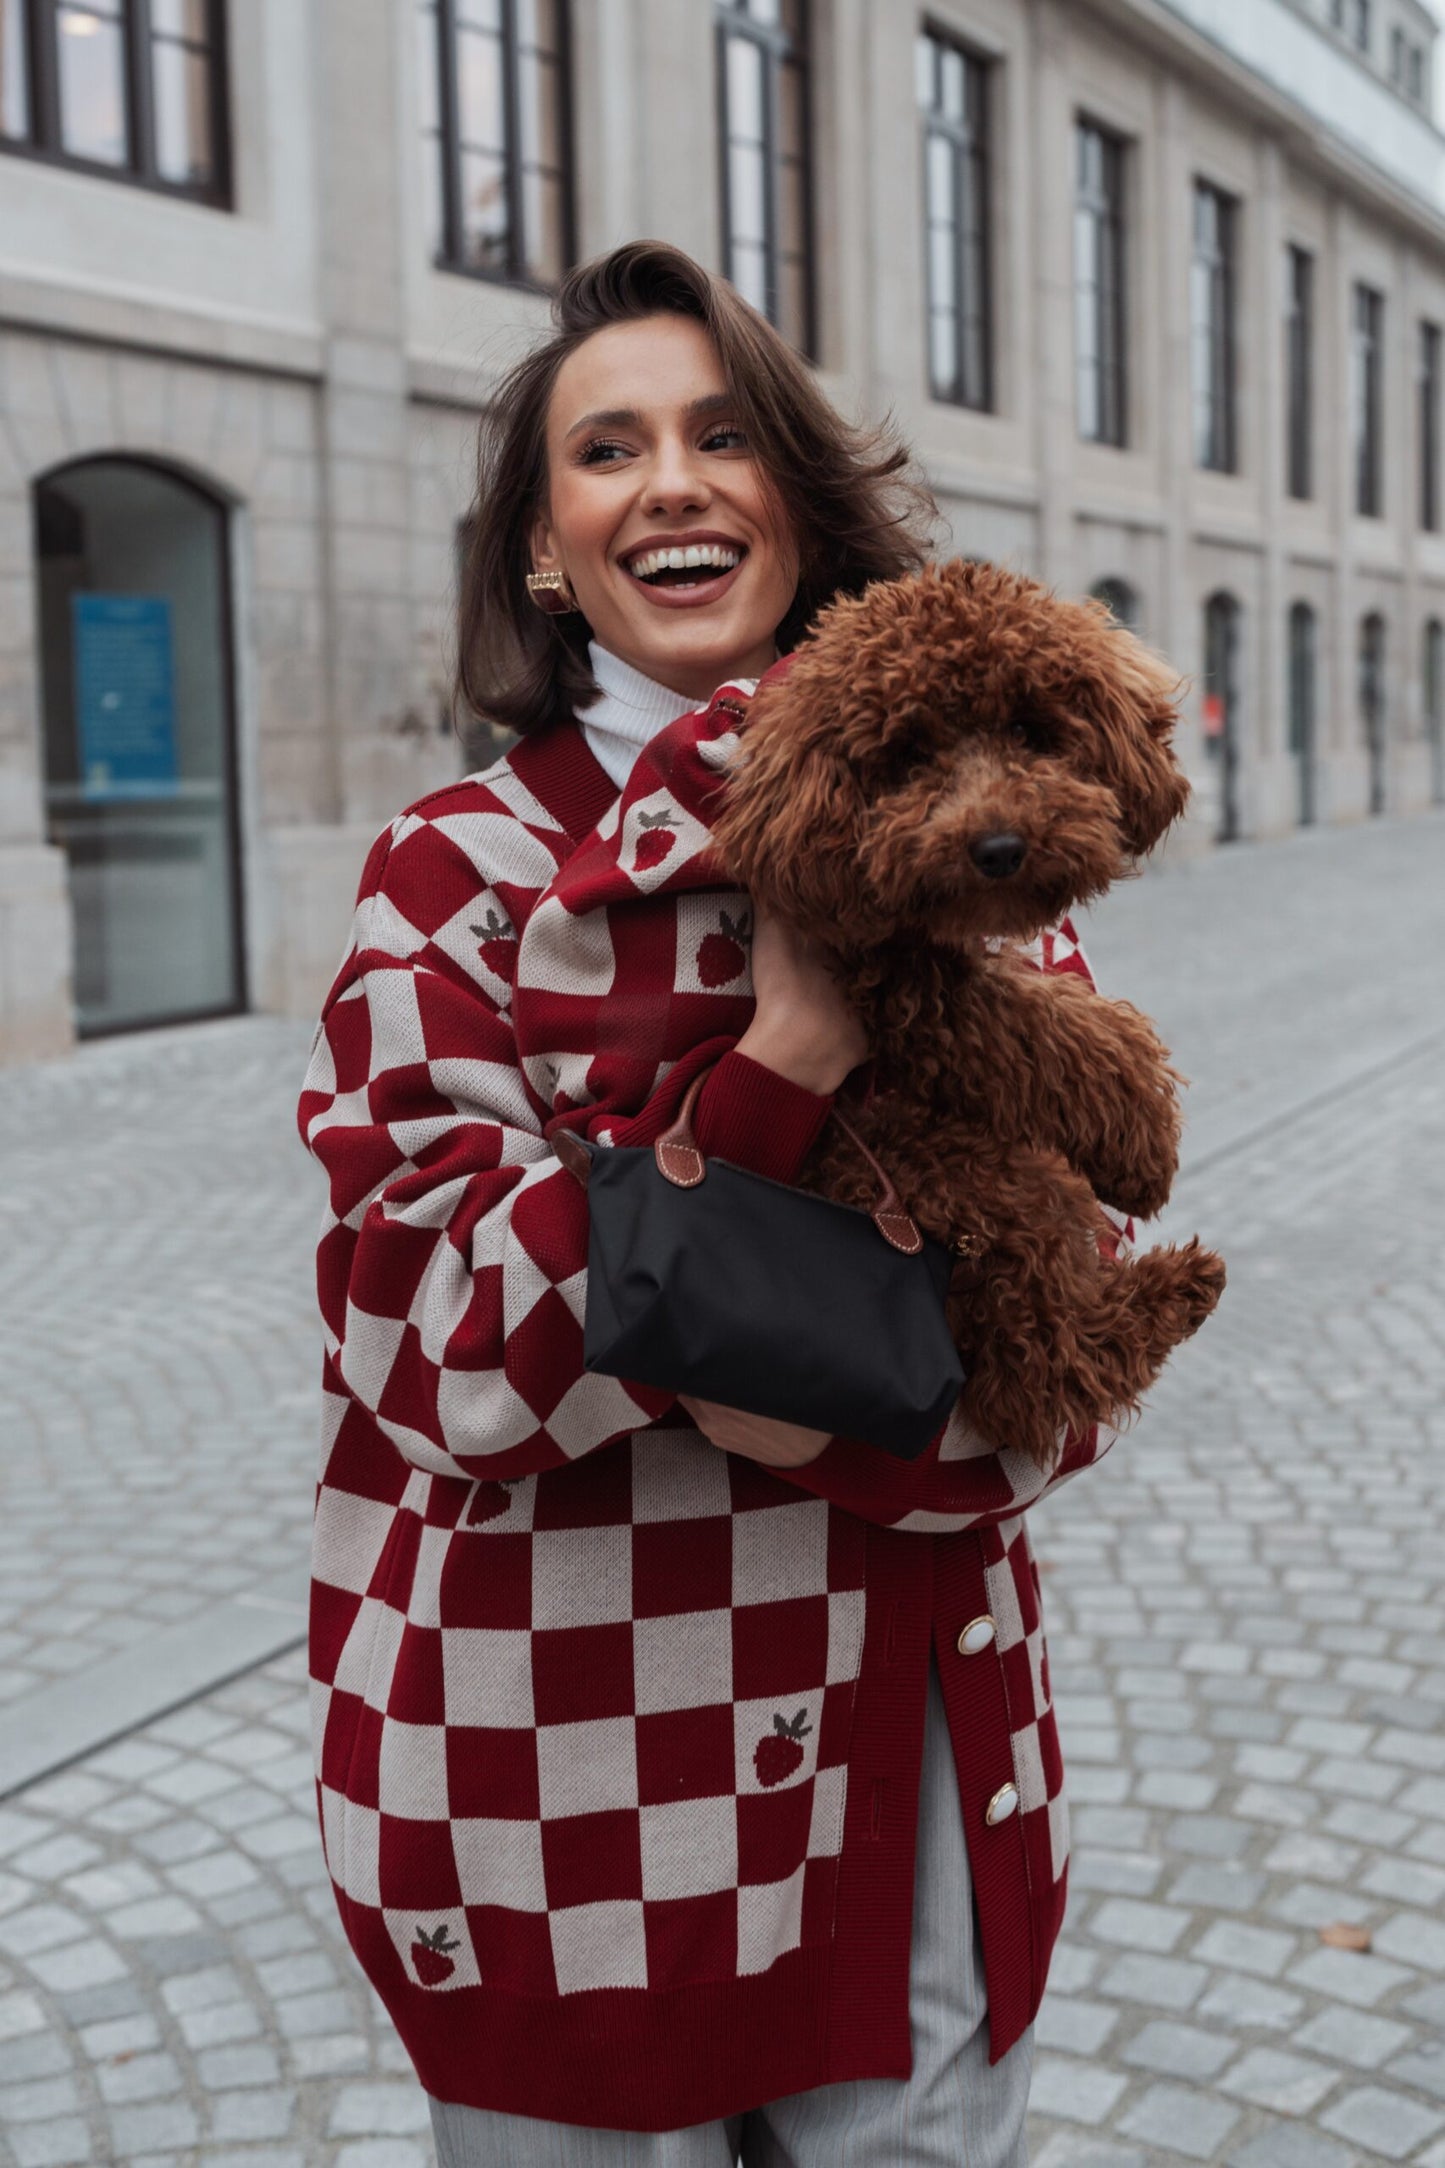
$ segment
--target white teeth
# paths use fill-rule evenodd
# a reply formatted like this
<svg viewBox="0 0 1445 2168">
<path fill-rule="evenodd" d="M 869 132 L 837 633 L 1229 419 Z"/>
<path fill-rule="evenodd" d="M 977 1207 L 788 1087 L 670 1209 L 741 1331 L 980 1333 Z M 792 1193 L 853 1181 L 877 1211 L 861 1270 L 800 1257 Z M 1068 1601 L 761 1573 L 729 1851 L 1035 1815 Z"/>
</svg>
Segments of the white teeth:
<svg viewBox="0 0 1445 2168">
<path fill-rule="evenodd" d="M 741 552 L 727 545 L 711 544 L 661 548 L 640 554 L 630 561 L 629 570 L 634 577 L 646 579 L 665 569 L 681 570 L 703 568 L 722 570 L 732 569 L 740 560 Z"/>
</svg>

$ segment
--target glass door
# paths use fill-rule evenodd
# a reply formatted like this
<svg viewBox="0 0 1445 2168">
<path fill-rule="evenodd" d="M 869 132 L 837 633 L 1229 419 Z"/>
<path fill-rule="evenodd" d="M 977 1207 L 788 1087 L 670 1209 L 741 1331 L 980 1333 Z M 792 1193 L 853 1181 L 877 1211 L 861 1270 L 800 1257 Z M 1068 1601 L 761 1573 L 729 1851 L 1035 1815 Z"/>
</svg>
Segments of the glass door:
<svg viewBox="0 0 1445 2168">
<path fill-rule="evenodd" d="M 74 926 L 77 1026 L 83 1035 L 235 1011 L 245 1000 L 241 942 L 225 512 L 211 496 L 166 470 L 127 459 L 96 459 L 64 469 L 37 485 L 36 500 L 47 813 L 49 839 L 68 854 Z"/>
</svg>

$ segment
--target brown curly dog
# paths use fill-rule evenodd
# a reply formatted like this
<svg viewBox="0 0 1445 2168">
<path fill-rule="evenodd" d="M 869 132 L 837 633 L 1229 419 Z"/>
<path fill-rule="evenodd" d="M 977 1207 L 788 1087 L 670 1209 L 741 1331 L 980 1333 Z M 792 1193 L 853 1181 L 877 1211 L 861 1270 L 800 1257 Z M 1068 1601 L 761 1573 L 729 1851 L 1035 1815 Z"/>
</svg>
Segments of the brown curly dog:
<svg viewBox="0 0 1445 2168">
<path fill-rule="evenodd" d="M 1018 1447 L 1046 1465 L 1065 1431 L 1133 1413 L 1172 1350 L 1213 1311 L 1225 1283 L 1222 1261 L 1197 1243 L 1122 1256 L 1098 1201 L 1147 1219 L 1164 1205 L 1176 1170 L 1180 1126 L 1175 1073 L 1150 1023 L 1127 1003 L 1102 999 L 1078 976 L 1042 974 L 1019 949 L 1131 868 L 1183 811 L 1188 789 L 1170 750 L 1178 681 L 1096 602 L 1065 603 L 1034 581 L 992 565 L 956 561 L 834 604 L 805 644 L 757 688 L 715 838 L 721 856 L 756 901 L 826 948 L 875 1048 L 875 1093 L 852 1115 L 922 1227 L 958 1253 L 949 1316 L 967 1373 L 963 1411 L 989 1445 Z M 826 1129 L 803 1181 L 849 1203 L 872 1203 L 872 1180 L 840 1132 Z"/>
</svg>

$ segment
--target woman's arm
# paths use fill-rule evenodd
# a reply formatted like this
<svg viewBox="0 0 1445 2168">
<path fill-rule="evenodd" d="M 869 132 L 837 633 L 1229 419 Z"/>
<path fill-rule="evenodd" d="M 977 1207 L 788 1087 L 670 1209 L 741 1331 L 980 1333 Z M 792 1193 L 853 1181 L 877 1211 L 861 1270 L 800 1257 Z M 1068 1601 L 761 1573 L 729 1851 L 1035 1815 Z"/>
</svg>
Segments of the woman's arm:
<svg viewBox="0 0 1445 2168">
<path fill-rule="evenodd" d="M 513 1478 L 567 1462 L 642 1428 L 672 1406 L 672 1394 L 587 1373 L 582 1364 L 588 1224 L 585 1194 L 551 1152 L 547 1116 L 518 1065 L 510 1015 L 465 946 L 448 948 L 446 928 L 477 913 L 465 884 L 487 894 L 485 877 L 432 823 L 411 823 L 396 848 L 390 833 L 375 847 L 363 878 L 352 948 L 322 1016 L 299 1107 L 301 1134 L 329 1177 L 328 1211 L 318 1254 L 318 1286 L 333 1374 L 412 1464 L 438 1473 Z M 720 1040 L 693 1048 L 635 1115 L 594 1114 L 587 1131 L 605 1126 L 614 1145 L 648 1144 L 669 1124 L 698 1069 L 718 1063 L 701 1096 L 696 1121 L 703 1149 L 735 1155 L 751 1139 L 763 1172 L 793 1178 L 830 1104 Z"/>
<path fill-rule="evenodd" d="M 995 1452 L 969 1428 L 957 1411 L 919 1460 L 906 1463 L 868 1445 L 791 1424 L 774 1422 L 706 1402 L 683 1399 L 681 1403 L 715 1445 L 771 1467 L 786 1480 L 879 1525 L 948 1534 L 1011 1517 L 1056 1485 L 1098 1460 L 1113 1442 L 1114 1432 L 1099 1427 L 1062 1439 L 1057 1461 L 1047 1474 L 1017 1452 Z M 1094 981 L 1070 921 L 1045 935 L 1035 957 L 1043 976 L 1077 976 L 1092 990 Z"/>
</svg>

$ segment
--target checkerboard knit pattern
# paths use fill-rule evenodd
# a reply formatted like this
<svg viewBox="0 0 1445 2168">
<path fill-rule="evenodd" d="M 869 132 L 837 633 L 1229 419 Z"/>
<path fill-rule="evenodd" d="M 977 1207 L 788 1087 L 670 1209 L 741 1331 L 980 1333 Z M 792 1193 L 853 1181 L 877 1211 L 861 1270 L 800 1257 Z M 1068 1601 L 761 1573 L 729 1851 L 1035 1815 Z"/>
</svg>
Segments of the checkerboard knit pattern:
<svg viewBox="0 0 1445 2168">
<path fill-rule="evenodd" d="M 789 1179 L 827 1109 L 727 1050 L 751 1016 L 745 901 L 709 858 L 709 823 L 744 702 L 726 687 L 707 710 L 663 731 L 616 799 L 574 728 L 557 731 L 400 815 L 370 854 L 350 948 L 323 1014 L 300 1106 L 302 1132 L 330 1179 L 317 1271 L 326 1339 L 325 1440 L 317 1505 L 312 1647 L 319 1793 L 327 1859 L 350 1935 L 433 2092 L 562 2119 L 667 2128 L 832 2077 L 906 2070 L 911 1822 L 930 1646 L 939 1650 L 984 1936 L 996 2054 L 1033 2015 L 1062 1911 L 1068 1835 L 1038 1598 L 1022 1509 L 1097 1456 L 1107 1438 L 1071 1439 L 1051 1479 L 1015 1453 L 990 1453 L 956 1416 L 922 1460 L 907 1465 L 841 1438 L 806 1468 L 773 1472 L 716 1451 L 663 1394 L 583 1371 L 587 1203 L 547 1143 L 559 1121 L 611 1145 L 651 1141 L 700 1067 L 716 1063 L 699 1103 L 700 1141 L 762 1170 Z M 986 1657 L 947 1668 L 958 1629 L 987 1611 L 997 1635 Z M 1086 970 L 1067 927 L 1044 943 L 1043 969 Z M 991 1827 L 987 1806 L 1010 1779 L 1019 1811 Z"/>
</svg>

